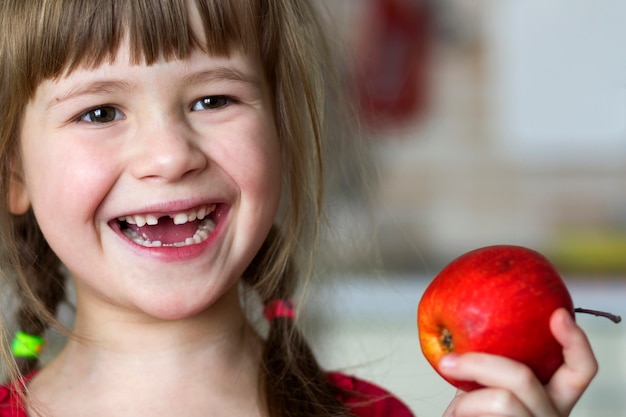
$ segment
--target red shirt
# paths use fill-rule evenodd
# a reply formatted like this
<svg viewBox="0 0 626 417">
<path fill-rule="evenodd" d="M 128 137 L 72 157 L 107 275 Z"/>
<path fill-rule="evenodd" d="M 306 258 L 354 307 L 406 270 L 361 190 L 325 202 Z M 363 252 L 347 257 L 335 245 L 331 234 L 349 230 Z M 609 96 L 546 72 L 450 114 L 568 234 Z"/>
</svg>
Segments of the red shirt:
<svg viewBox="0 0 626 417">
<path fill-rule="evenodd" d="M 334 385 L 347 391 L 357 392 L 354 396 L 340 396 L 340 400 L 348 407 L 351 413 L 358 417 L 415 417 L 409 409 L 404 403 L 387 391 L 378 386 L 366 381 L 350 376 L 339 373 L 330 373 L 329 378 Z"/>
<path fill-rule="evenodd" d="M 353 377 L 338 373 L 330 373 L 329 376 L 331 383 L 347 392 L 354 392 L 354 395 L 342 395 L 340 399 L 350 410 L 356 417 L 414 417 L 411 411 L 398 399 L 383 389 L 371 383 Z M 0 417 L 27 417 L 26 411 L 20 397 L 12 387 L 4 385 L 0 387 Z M 25 379 L 26 383 L 31 378 L 33 373 Z"/>
</svg>

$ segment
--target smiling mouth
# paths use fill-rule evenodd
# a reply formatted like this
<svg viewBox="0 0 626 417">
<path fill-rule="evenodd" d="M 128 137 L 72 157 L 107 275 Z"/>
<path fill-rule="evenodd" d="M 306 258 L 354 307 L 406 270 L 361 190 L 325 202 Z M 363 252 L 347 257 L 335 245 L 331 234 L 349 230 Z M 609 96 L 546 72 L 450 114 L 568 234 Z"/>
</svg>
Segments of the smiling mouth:
<svg viewBox="0 0 626 417">
<path fill-rule="evenodd" d="M 117 220 L 121 233 L 136 244 L 146 247 L 181 247 L 199 244 L 207 240 L 216 227 L 216 221 L 212 215 L 216 209 L 216 204 L 209 204 L 185 211 L 170 214 L 156 213 L 136 214 L 119 217 Z"/>
</svg>

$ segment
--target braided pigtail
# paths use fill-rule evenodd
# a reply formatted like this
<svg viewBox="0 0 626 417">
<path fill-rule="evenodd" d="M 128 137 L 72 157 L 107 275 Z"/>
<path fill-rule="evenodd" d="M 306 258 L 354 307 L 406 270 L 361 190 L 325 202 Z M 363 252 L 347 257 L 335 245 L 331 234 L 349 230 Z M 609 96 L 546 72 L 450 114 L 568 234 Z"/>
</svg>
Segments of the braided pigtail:
<svg viewBox="0 0 626 417">
<path fill-rule="evenodd" d="M 29 212 L 15 220 L 15 236 L 21 255 L 20 259 L 22 275 L 18 281 L 19 307 L 17 314 L 17 320 L 20 330 L 17 335 L 32 341 L 41 340 L 51 323 L 56 323 L 55 318 L 58 306 L 65 298 L 65 292 L 64 277 L 61 271 L 61 262 L 49 246 L 35 222 L 33 212 Z M 14 347 L 13 352 L 21 375 L 26 375 L 39 366 L 39 360 L 36 354 L 41 346 L 35 346 L 36 352 L 24 351 Z M 15 343 L 21 341 L 17 337 Z"/>
<path fill-rule="evenodd" d="M 263 355 L 264 377 L 263 385 L 265 389 L 268 408 L 272 416 L 290 417 L 301 416 L 347 416 L 351 415 L 337 397 L 338 392 L 337 388 L 331 385 L 326 374 L 319 365 L 306 341 L 296 327 L 293 320 L 288 317 L 276 317 L 271 320 L 269 333 L 266 342 Z"/>
<path fill-rule="evenodd" d="M 260 386 L 264 392 L 267 406 L 271 417 L 313 417 L 328 416 L 338 417 L 351 415 L 337 397 L 338 389 L 330 383 L 325 371 L 319 365 L 311 349 L 297 328 L 290 310 L 268 316 L 270 326 L 264 347 Z M 257 291 L 266 307 L 272 302 L 287 303 L 294 295 L 297 285 L 297 272 L 291 258 L 281 253 L 283 246 L 279 230 L 274 225 L 260 250 L 244 275 L 244 281 Z M 265 272 L 272 269 L 280 275 L 273 278 Z"/>
</svg>

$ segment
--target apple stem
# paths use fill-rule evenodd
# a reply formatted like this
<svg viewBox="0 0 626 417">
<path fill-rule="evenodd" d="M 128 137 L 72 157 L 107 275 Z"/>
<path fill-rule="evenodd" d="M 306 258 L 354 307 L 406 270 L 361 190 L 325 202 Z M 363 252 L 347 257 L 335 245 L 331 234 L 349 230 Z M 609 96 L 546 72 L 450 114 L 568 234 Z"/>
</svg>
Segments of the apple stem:
<svg viewBox="0 0 626 417">
<path fill-rule="evenodd" d="M 577 313 L 581 313 L 590 314 L 600 317 L 604 317 L 610 320 L 615 323 L 617 323 L 621 322 L 621 316 L 612 314 L 607 312 L 592 310 L 581 308 L 576 308 L 573 310 Z"/>
</svg>

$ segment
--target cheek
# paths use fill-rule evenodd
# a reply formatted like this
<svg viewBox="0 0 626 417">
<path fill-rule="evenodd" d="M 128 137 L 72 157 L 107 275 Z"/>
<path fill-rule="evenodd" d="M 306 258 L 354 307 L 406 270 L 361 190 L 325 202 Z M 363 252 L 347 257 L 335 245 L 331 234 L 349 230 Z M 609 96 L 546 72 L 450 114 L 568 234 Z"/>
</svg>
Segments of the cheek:
<svg viewBox="0 0 626 417">
<path fill-rule="evenodd" d="M 266 147 L 249 154 L 244 166 L 250 167 L 252 169 L 242 170 L 240 177 L 241 188 L 251 193 L 258 194 L 263 194 L 269 197 L 280 192 L 282 164 L 278 149 L 272 150 Z"/>
<path fill-rule="evenodd" d="M 47 148 L 43 142 L 38 148 L 32 147 L 25 149 L 26 155 L 24 168 L 27 186 L 33 207 L 38 218 L 42 219 L 49 218 L 53 219 L 63 216 L 77 222 L 86 221 L 92 217 L 103 196 L 110 185 L 111 167 L 110 159 L 105 157 L 101 153 L 97 154 L 82 151 L 78 146 L 74 148 L 59 146 Z"/>
<path fill-rule="evenodd" d="M 264 145 L 260 146 L 250 160 L 251 165 L 255 165 L 257 168 L 255 173 L 251 175 L 247 175 L 244 181 L 244 187 L 260 199 L 265 200 L 271 205 L 274 211 L 277 207 L 281 192 L 282 160 L 277 141 L 274 136 L 271 140 L 266 140 Z"/>
<path fill-rule="evenodd" d="M 260 223 L 269 224 L 273 223 L 279 204 L 281 193 L 281 164 L 280 158 L 276 158 L 272 155 L 266 155 L 259 153 L 251 157 L 246 159 L 242 166 L 249 167 L 240 172 L 233 174 L 233 178 L 238 184 L 241 194 L 241 204 L 252 216 L 251 220 L 255 223 Z"/>
<path fill-rule="evenodd" d="M 261 124 L 252 124 L 238 134 L 225 141 L 219 152 L 217 163 L 225 170 L 241 190 L 243 199 L 255 199 L 256 204 L 265 205 L 273 207 L 277 204 L 281 194 L 282 159 L 277 136 L 270 122 Z"/>
</svg>

